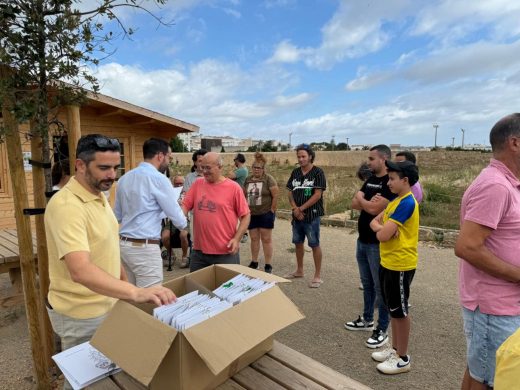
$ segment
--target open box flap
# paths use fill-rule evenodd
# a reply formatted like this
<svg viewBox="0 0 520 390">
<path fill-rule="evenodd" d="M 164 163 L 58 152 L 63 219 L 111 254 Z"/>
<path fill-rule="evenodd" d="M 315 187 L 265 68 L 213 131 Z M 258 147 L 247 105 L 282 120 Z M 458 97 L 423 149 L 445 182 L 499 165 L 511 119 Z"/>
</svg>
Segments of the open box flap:
<svg viewBox="0 0 520 390">
<path fill-rule="evenodd" d="M 276 286 L 266 291 L 221 313 L 214 317 L 184 331 L 184 335 L 190 344 L 206 364 L 213 374 L 217 375 L 235 360 L 242 355 L 278 331 L 305 317 L 291 300 Z"/>
<path fill-rule="evenodd" d="M 91 344 L 117 364 L 126 372 L 145 385 L 149 385 L 163 359 L 170 347 L 177 334 L 175 329 L 163 324 L 152 316 L 126 302 L 120 300 L 114 306 L 105 320 L 93 336 Z"/>
<path fill-rule="evenodd" d="M 268 282 L 285 283 L 290 283 L 291 281 L 287 279 L 277 276 L 273 274 L 269 274 L 263 271 L 253 269 L 242 265 L 234 264 L 220 264 L 214 266 L 217 268 L 222 268 L 230 270 L 235 272 L 239 274 L 244 274 L 251 277 L 260 279 Z"/>
</svg>

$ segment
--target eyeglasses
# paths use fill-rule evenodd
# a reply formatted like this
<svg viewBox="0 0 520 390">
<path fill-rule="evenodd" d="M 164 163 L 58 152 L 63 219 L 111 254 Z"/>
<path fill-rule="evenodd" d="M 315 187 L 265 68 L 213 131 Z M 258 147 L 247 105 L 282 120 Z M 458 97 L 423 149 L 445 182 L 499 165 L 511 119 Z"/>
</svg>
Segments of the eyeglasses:
<svg viewBox="0 0 520 390">
<path fill-rule="evenodd" d="M 262 169 L 265 167 L 261 166 L 252 166 L 253 169 Z"/>
<path fill-rule="evenodd" d="M 173 183 L 174 187 L 180 187 L 184 185 L 184 183 L 174 183 L 174 185 Z"/>
<path fill-rule="evenodd" d="M 215 166 L 211 165 L 207 165 L 209 166 L 201 166 L 201 170 L 204 171 L 209 171 Z"/>
</svg>

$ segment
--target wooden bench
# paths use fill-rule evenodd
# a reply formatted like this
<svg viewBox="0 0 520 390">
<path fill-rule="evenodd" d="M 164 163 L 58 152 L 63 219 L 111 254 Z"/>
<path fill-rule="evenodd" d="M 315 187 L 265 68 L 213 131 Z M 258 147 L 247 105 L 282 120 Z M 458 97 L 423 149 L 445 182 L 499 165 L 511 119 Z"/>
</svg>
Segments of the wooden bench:
<svg viewBox="0 0 520 390">
<path fill-rule="evenodd" d="M 0 297 L 0 307 L 4 307 L 19 303 L 23 301 L 23 290 L 20 267 L 20 259 L 17 232 L 15 229 L 0 229 L 0 273 L 9 273 L 12 286 L 11 291 L 4 297 Z M 33 233 L 33 253 L 37 254 L 36 241 L 36 237 Z"/>
<path fill-rule="evenodd" d="M 216 389 L 223 390 L 242 390 L 246 389 L 259 390 L 300 389 L 334 389 L 357 390 L 370 390 L 370 388 L 308 357 L 278 342 L 274 341 L 273 349 L 247 367 L 243 369 Z M 113 376 L 104 379 L 88 387 L 89 390 L 142 390 L 147 389 L 124 372 L 121 372 Z"/>
</svg>

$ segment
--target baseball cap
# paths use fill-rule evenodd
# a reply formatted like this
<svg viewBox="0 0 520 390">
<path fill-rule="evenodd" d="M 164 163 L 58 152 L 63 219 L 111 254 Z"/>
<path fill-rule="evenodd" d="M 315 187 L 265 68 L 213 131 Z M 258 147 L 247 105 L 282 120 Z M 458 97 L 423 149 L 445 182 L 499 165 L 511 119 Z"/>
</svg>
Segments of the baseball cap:
<svg viewBox="0 0 520 390">
<path fill-rule="evenodd" d="M 394 162 L 386 159 L 385 164 L 387 166 L 388 172 L 399 172 L 403 174 L 403 176 L 408 178 L 408 181 L 411 187 L 418 182 L 419 178 L 419 174 L 417 166 L 412 162 L 410 161 Z"/>
</svg>

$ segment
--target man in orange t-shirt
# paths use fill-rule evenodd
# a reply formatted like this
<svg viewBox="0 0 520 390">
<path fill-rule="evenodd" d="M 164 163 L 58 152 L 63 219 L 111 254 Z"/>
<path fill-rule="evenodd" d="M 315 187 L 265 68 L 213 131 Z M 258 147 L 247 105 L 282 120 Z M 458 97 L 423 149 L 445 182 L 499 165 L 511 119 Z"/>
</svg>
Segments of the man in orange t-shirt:
<svg viewBox="0 0 520 390">
<path fill-rule="evenodd" d="M 202 166 L 204 180 L 195 181 L 185 196 L 182 207 L 184 212 L 193 211 L 193 217 L 194 240 L 190 263 L 190 272 L 215 264 L 240 264 L 239 249 L 240 240 L 247 230 L 250 220 L 250 211 L 240 185 L 222 175 L 223 160 L 218 153 L 209 152 L 203 157 Z"/>
</svg>

